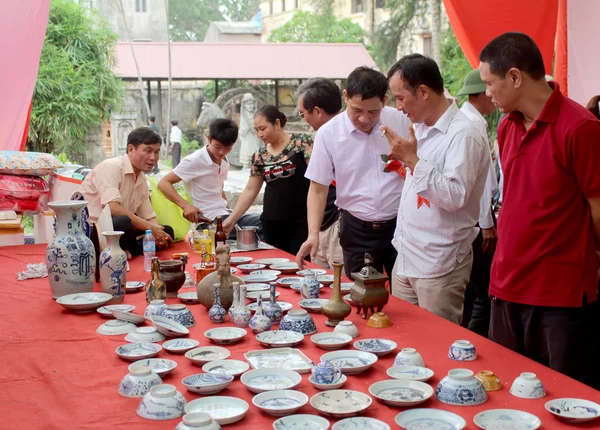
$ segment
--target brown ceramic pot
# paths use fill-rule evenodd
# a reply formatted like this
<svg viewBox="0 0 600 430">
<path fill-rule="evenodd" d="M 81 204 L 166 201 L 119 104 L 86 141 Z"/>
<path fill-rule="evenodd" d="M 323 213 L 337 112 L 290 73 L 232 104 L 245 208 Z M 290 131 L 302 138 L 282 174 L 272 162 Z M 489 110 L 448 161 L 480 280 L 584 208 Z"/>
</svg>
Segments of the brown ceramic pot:
<svg viewBox="0 0 600 430">
<path fill-rule="evenodd" d="M 203 277 L 197 285 L 197 294 L 199 302 L 208 310 L 214 305 L 214 284 L 220 283 L 220 299 L 222 307 L 226 310 L 230 308 L 233 302 L 233 282 L 239 282 L 241 286 L 245 282 L 237 276 L 231 274 L 229 260 L 229 245 L 217 247 L 216 270 Z"/>
<path fill-rule="evenodd" d="M 166 285 L 167 297 L 176 297 L 179 290 L 184 284 L 186 279 L 185 272 L 185 264 L 180 260 L 167 260 L 159 262 L 161 279 L 163 280 Z"/>
</svg>

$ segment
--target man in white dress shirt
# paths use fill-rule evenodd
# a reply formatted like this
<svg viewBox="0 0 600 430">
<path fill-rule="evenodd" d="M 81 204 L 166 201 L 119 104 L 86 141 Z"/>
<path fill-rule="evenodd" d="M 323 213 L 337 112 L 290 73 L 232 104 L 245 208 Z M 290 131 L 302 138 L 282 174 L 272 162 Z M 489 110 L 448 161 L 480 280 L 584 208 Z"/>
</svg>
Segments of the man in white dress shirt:
<svg viewBox="0 0 600 430">
<path fill-rule="evenodd" d="M 397 253 L 391 243 L 396 223 L 396 217 L 404 180 L 397 172 L 385 172 L 381 156 L 390 154 L 390 146 L 378 128 L 384 124 L 407 139 L 409 122 L 404 114 L 390 107 L 386 107 L 388 83 L 383 73 L 366 67 L 358 67 L 348 77 L 344 97 L 348 109 L 319 128 L 316 134 L 311 159 L 305 176 L 311 181 L 307 204 L 309 235 L 297 255 L 297 264 L 302 267 L 304 257 L 309 254 L 314 259 L 319 246 L 319 233 L 326 204 L 329 185 L 335 180 L 337 193 L 336 204 L 340 211 L 340 244 L 342 248 L 346 276 L 364 267 L 364 253 L 369 252 L 374 260 L 374 267 L 381 272 L 386 271 L 390 276 Z"/>
<path fill-rule="evenodd" d="M 462 324 L 471 330 L 485 337 L 488 336 L 491 304 L 488 295 L 491 266 L 497 240 L 497 236 L 492 207 L 492 199 L 498 188 L 498 182 L 493 162 L 491 162 L 486 180 L 483 194 L 480 204 L 479 226 L 481 231 L 473 243 L 473 265 L 470 278 L 465 297 L 465 310 Z M 490 97 L 486 95 L 486 85 L 481 79 L 478 68 L 467 74 L 464 80 L 464 84 L 457 94 L 458 96 L 467 95 L 468 99 L 462 106 L 460 110 L 472 121 L 483 137 L 488 148 L 492 151 L 488 137 L 487 122 L 483 115 L 491 115 L 496 108 Z"/>
<path fill-rule="evenodd" d="M 172 167 L 175 168 L 180 163 L 181 157 L 181 152 L 182 132 L 178 125 L 178 120 L 172 120 L 171 122 L 170 143 L 170 148 L 172 151 Z"/>
<path fill-rule="evenodd" d="M 400 59 L 389 71 L 388 78 L 392 94 L 396 97 L 396 105 L 415 125 L 411 126 L 409 139 L 401 137 L 385 125 L 381 127 L 389 141 L 394 158 L 405 163 L 408 171 L 398 211 L 398 220 L 393 243 L 398 252 L 392 284 L 394 295 L 458 324 L 462 321 L 464 295 L 472 264 L 472 243 L 480 230 L 476 226 L 479 216 L 481 199 L 490 161 L 489 152 L 482 137 L 473 124 L 458 108 L 455 102 L 445 98 L 442 77 L 435 61 L 419 54 L 411 54 Z"/>
</svg>

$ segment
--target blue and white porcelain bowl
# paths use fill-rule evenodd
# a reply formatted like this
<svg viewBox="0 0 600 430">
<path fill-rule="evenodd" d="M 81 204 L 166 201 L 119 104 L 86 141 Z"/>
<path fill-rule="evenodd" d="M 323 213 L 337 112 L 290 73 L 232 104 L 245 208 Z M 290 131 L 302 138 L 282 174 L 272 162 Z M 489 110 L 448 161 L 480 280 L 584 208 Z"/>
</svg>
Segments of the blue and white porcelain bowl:
<svg viewBox="0 0 600 430">
<path fill-rule="evenodd" d="M 461 361 L 474 361 L 477 357 L 476 350 L 473 344 L 467 340 L 457 340 L 449 347 L 448 357 L 454 360 Z"/>
<path fill-rule="evenodd" d="M 351 418 L 347 418 L 339 421 L 333 425 L 332 430 L 352 430 L 356 429 L 381 430 L 390 430 L 390 426 L 384 422 L 377 419 L 365 417 L 353 417 Z"/>
<path fill-rule="evenodd" d="M 153 372 L 151 368 L 147 366 L 142 366 L 132 369 L 121 381 L 118 390 L 118 392 L 121 396 L 133 398 L 138 397 L 143 397 L 153 386 L 162 384 L 162 380 L 160 376 L 154 372 Z"/>
<path fill-rule="evenodd" d="M 163 312 L 161 316 L 171 320 L 177 322 L 187 328 L 193 327 L 196 323 L 196 322 L 192 313 L 185 304 L 175 304 L 173 305 L 169 305 Z"/>
<path fill-rule="evenodd" d="M 285 390 L 291 390 L 300 384 L 302 380 L 301 375 L 292 370 L 277 368 L 263 368 L 248 371 L 241 376 L 240 380 L 251 392 L 260 393 L 268 391 Z"/>
<path fill-rule="evenodd" d="M 458 406 L 472 406 L 481 404 L 487 401 L 487 394 L 481 382 L 473 376 L 475 375 L 470 369 L 451 369 L 447 376 L 440 381 L 436 388 L 436 399 L 443 403 Z"/>
<path fill-rule="evenodd" d="M 227 374 L 235 377 L 240 375 L 249 370 L 249 364 L 244 361 L 238 360 L 225 359 L 223 360 L 217 360 L 211 361 L 207 363 L 202 366 L 202 370 L 207 373 Z"/>
<path fill-rule="evenodd" d="M 310 414 L 294 414 L 294 415 L 281 418 L 277 420 L 273 423 L 273 430 L 329 430 L 329 421 L 325 418 Z"/>
<path fill-rule="evenodd" d="M 162 341 L 166 339 L 166 336 L 158 332 L 155 327 L 149 327 L 145 326 L 136 328 L 125 336 L 125 341 L 132 343 L 146 342 L 153 343 Z"/>
<path fill-rule="evenodd" d="M 163 348 L 169 352 L 175 354 L 183 354 L 188 351 L 198 346 L 200 343 L 198 340 L 189 338 L 179 338 L 177 339 L 172 339 L 167 341 L 162 344 Z"/>
<path fill-rule="evenodd" d="M 346 350 L 339 350 L 326 353 L 321 356 L 321 361 L 327 361 L 336 367 L 340 368 L 344 374 L 355 374 L 360 373 L 368 369 L 378 361 L 378 357 L 374 354 L 362 351 Z"/>
<path fill-rule="evenodd" d="M 394 366 L 398 366 L 409 365 L 416 366 L 425 367 L 424 361 L 421 355 L 413 348 L 403 348 L 396 356 L 394 363 Z"/>
<path fill-rule="evenodd" d="M 430 369 L 424 367 L 408 365 L 403 365 L 401 366 L 394 366 L 388 369 L 386 373 L 392 378 L 401 380 L 414 381 L 419 381 L 424 382 L 430 379 L 434 376 L 434 372 Z"/>
<path fill-rule="evenodd" d="M 280 323 L 279 328 L 281 330 L 286 330 L 295 331 L 307 335 L 315 333 L 317 330 L 316 325 L 312 317 L 308 314 L 306 310 L 296 310 L 292 309 L 284 316 Z"/>
<path fill-rule="evenodd" d="M 137 414 L 143 418 L 154 420 L 165 420 L 174 419 L 180 417 L 184 414 L 184 409 L 186 405 L 186 401 L 183 395 L 177 391 L 175 386 L 168 384 L 161 384 L 152 387 L 149 392 L 144 395 L 137 409 Z"/>
<path fill-rule="evenodd" d="M 544 387 L 540 379 L 534 373 L 528 372 L 523 372 L 520 376 L 515 379 L 511 387 L 510 392 L 513 396 L 528 399 L 535 399 L 544 397 L 546 394 Z"/>
<path fill-rule="evenodd" d="M 285 347 L 290 347 L 298 345 L 304 339 L 304 335 L 300 333 L 295 331 L 281 330 L 271 330 L 260 333 L 256 335 L 256 340 L 262 345 L 270 348 Z"/>
<path fill-rule="evenodd" d="M 328 299 L 323 299 L 317 298 L 319 299 L 303 299 L 298 302 L 298 305 L 304 309 L 308 312 L 316 313 L 320 313 L 321 312 L 321 308 L 324 304 L 328 302 Z"/>
<path fill-rule="evenodd" d="M 199 302 L 198 295 L 197 297 L 197 292 L 193 291 L 190 292 L 178 293 L 177 297 L 184 303 L 187 304 L 198 304 Z"/>
<path fill-rule="evenodd" d="M 321 349 L 330 350 L 336 350 L 341 349 L 348 345 L 352 341 L 353 337 L 345 333 L 327 332 L 319 333 L 311 336 L 310 340 Z"/>
<path fill-rule="evenodd" d="M 372 384 L 369 388 L 369 393 L 383 403 L 390 406 L 407 407 L 411 407 L 423 403 L 433 396 L 434 391 L 432 387 L 424 382 L 395 380 L 384 380 Z"/>
<path fill-rule="evenodd" d="M 223 390 L 232 382 L 234 378 L 232 375 L 213 373 L 202 373 L 188 376 L 182 380 L 182 384 L 190 391 L 196 393 L 206 395 L 215 394 Z"/>
<path fill-rule="evenodd" d="M 353 345 L 358 350 L 372 353 L 380 357 L 390 353 L 397 347 L 397 343 L 391 340 L 383 339 L 377 339 L 363 339 L 355 341 Z"/>
<path fill-rule="evenodd" d="M 413 430 L 414 429 L 445 430 L 461 430 L 465 428 L 467 423 L 462 417 L 456 414 L 439 409 L 429 408 L 418 408 L 405 411 L 398 414 L 395 418 L 395 423 L 403 429 Z"/>
<path fill-rule="evenodd" d="M 546 402 L 545 407 L 546 410 L 557 417 L 567 422 L 576 423 L 584 422 L 594 420 L 600 417 L 600 405 L 594 402 L 582 399 L 572 398 L 559 398 Z"/>
<path fill-rule="evenodd" d="M 231 327 L 221 327 L 207 330 L 204 334 L 210 340 L 217 344 L 225 344 L 223 345 L 233 344 L 240 341 L 247 335 L 247 331 L 243 328 Z"/>
<path fill-rule="evenodd" d="M 189 330 L 184 326 L 177 322 L 167 318 L 160 316 L 153 316 L 149 318 L 158 332 L 168 337 L 179 337 L 184 336 L 189 334 Z"/>
<path fill-rule="evenodd" d="M 78 313 L 85 313 L 92 312 L 105 304 L 113 298 L 111 294 L 96 292 L 84 292 L 82 293 L 77 293 L 65 295 L 56 299 L 56 303 L 71 311 Z"/>
<path fill-rule="evenodd" d="M 130 372 L 137 368 L 144 367 L 144 366 L 149 367 L 157 374 L 162 377 L 172 372 L 177 366 L 177 362 L 167 359 L 152 358 L 146 359 L 139 360 L 129 365 L 129 370 Z"/>
<path fill-rule="evenodd" d="M 178 424 L 175 430 L 222 430 L 221 425 L 216 421 L 215 421 L 209 413 L 201 412 L 196 412 L 192 413 L 189 413 L 183 416 L 182 422 Z"/>
<path fill-rule="evenodd" d="M 321 391 L 324 391 L 340 389 L 347 381 L 347 376 L 343 374 L 341 376 L 336 382 L 327 384 L 328 383 L 317 383 L 315 379 L 315 375 L 311 374 L 308 379 L 311 384 L 317 389 Z"/>
<path fill-rule="evenodd" d="M 117 310 L 125 312 L 130 312 L 137 308 L 133 305 L 123 304 L 117 304 L 115 305 L 106 305 L 99 308 L 95 310 L 104 317 L 109 318 L 114 318 L 113 311 Z"/>
<path fill-rule="evenodd" d="M 115 351 L 117 355 L 125 360 L 132 361 L 136 361 L 141 359 L 150 358 L 156 356 L 162 350 L 162 346 L 158 344 L 154 343 L 147 343 L 144 342 L 140 343 L 128 343 L 117 347 Z"/>
<path fill-rule="evenodd" d="M 217 346 L 205 346 L 203 347 L 198 347 L 188 351 L 185 353 L 185 357 L 187 358 L 195 364 L 199 365 L 203 365 L 210 361 L 227 359 L 230 355 L 230 351 L 225 348 Z"/>
<path fill-rule="evenodd" d="M 277 390 L 260 393 L 253 397 L 252 402 L 256 407 L 273 416 L 287 416 L 295 413 L 307 403 L 309 399 L 307 395 L 301 392 L 293 390 Z"/>
</svg>

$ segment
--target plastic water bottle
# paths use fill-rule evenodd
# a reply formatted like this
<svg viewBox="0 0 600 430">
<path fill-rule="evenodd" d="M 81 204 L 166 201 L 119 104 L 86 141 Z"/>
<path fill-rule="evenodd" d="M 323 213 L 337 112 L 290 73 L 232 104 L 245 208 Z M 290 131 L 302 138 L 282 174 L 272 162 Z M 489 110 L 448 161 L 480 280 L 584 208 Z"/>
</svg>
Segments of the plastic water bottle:
<svg viewBox="0 0 600 430">
<path fill-rule="evenodd" d="M 149 273 L 151 270 L 152 259 L 155 255 L 156 248 L 155 239 L 152 234 L 152 230 L 147 230 L 143 240 L 144 265 L 144 270 Z"/>
</svg>

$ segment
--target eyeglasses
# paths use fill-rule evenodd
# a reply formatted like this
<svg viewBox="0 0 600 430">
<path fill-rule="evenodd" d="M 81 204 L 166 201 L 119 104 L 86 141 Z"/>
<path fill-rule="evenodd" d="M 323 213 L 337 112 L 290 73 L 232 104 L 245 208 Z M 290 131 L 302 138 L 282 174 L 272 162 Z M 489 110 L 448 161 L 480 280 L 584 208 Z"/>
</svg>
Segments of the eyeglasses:
<svg viewBox="0 0 600 430">
<path fill-rule="evenodd" d="M 299 114 L 300 118 L 305 119 L 305 113 L 301 111 L 299 111 Z M 313 109 L 309 109 L 308 111 L 307 109 L 307 113 L 311 113 Z"/>
</svg>

